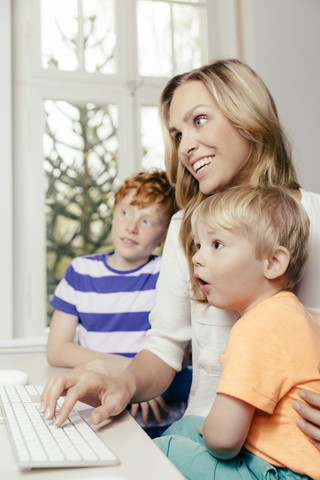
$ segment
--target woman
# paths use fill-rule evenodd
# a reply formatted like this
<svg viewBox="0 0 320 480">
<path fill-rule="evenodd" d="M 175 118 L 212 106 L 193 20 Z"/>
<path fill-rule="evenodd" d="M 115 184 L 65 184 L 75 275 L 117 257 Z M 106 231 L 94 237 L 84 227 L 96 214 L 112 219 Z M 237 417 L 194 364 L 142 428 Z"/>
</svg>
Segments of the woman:
<svg viewBox="0 0 320 480">
<path fill-rule="evenodd" d="M 320 195 L 301 190 L 293 168 L 286 140 L 281 128 L 273 100 L 262 80 L 244 63 L 233 59 L 218 61 L 212 64 L 176 77 L 169 81 L 160 98 L 160 110 L 166 149 L 166 164 L 169 178 L 175 186 L 178 205 L 184 210 L 178 213 L 171 222 L 163 254 L 162 268 L 157 287 L 157 304 L 150 316 L 151 328 L 144 350 L 138 354 L 125 372 L 115 379 L 106 378 L 103 364 L 89 364 L 73 370 L 65 376 L 50 378 L 42 397 L 42 408 L 49 419 L 53 416 L 57 397 L 62 393 L 68 394 L 56 422 L 60 426 L 77 399 L 85 399 L 95 406 L 100 405 L 91 415 L 91 420 L 96 423 L 123 410 L 130 401 L 137 402 L 155 397 L 163 392 L 171 382 L 176 372 L 180 370 L 185 349 L 192 341 L 193 380 L 186 414 L 208 415 L 220 374 L 219 356 L 224 350 L 230 329 L 237 318 L 235 312 L 215 309 L 206 303 L 198 303 L 192 300 L 192 283 L 187 260 L 192 252 L 190 220 L 192 211 L 207 196 L 233 185 L 244 183 L 257 184 L 275 184 L 289 187 L 305 207 L 311 220 L 310 258 L 298 292 L 301 301 L 320 321 L 320 296 L 318 292 L 320 265 L 318 250 L 320 235 L 320 222 L 318 218 Z M 305 420 L 299 426 L 320 445 L 320 416 L 320 399 L 315 393 L 303 392 L 304 398 L 313 408 L 302 403 L 298 407 Z"/>
</svg>

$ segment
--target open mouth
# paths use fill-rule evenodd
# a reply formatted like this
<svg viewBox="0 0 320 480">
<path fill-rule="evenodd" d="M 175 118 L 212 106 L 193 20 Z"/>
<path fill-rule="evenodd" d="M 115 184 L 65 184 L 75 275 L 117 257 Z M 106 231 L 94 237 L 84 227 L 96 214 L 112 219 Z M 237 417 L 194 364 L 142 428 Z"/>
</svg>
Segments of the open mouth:
<svg viewBox="0 0 320 480">
<path fill-rule="evenodd" d="M 211 157 L 206 157 L 199 160 L 194 163 L 192 167 L 195 173 L 197 173 L 204 167 L 212 163 L 215 157 L 213 156 L 209 156 Z"/>
<path fill-rule="evenodd" d="M 195 276 L 195 280 L 199 283 L 200 287 L 208 285 L 208 283 L 206 282 L 198 276 L 196 274 Z"/>
<path fill-rule="evenodd" d="M 122 242 L 126 245 L 135 245 L 138 243 L 133 240 L 129 238 L 122 238 Z"/>
</svg>

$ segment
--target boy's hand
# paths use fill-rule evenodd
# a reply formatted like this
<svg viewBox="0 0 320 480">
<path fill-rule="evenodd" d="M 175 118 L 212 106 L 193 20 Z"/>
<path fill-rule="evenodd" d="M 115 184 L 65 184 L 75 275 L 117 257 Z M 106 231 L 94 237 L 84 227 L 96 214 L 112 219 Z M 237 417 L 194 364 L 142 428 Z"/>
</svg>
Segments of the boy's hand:
<svg viewBox="0 0 320 480">
<path fill-rule="evenodd" d="M 160 423 L 162 422 L 162 418 L 160 409 L 167 414 L 169 413 L 169 409 L 164 399 L 160 396 L 146 402 L 139 403 L 131 405 L 131 414 L 135 419 L 136 417 L 140 406 L 141 409 L 142 417 L 143 424 L 147 425 L 149 416 L 149 409 L 150 407 L 157 422 Z"/>
<path fill-rule="evenodd" d="M 121 380 L 107 376 L 98 369 L 88 367 L 88 365 L 80 365 L 64 375 L 50 377 L 45 387 L 41 397 L 41 404 L 40 411 L 45 414 L 47 419 L 52 419 L 55 413 L 57 400 L 61 396 L 65 396 L 65 401 L 58 414 L 55 425 L 61 426 L 78 400 L 87 403 L 92 406 L 96 407 L 90 415 L 91 422 L 96 425 L 100 423 L 111 416 L 115 416 L 123 411 L 129 402 L 131 397 L 125 383 Z"/>
</svg>

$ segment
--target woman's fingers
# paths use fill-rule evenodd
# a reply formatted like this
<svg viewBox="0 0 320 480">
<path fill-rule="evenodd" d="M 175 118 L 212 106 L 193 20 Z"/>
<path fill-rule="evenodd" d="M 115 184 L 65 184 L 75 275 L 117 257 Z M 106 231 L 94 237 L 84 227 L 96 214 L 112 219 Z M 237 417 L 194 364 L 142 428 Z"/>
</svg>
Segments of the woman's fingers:
<svg viewBox="0 0 320 480">
<path fill-rule="evenodd" d="M 309 404 L 319 409 L 320 409 L 320 394 L 309 390 L 302 390 L 298 391 L 299 396 Z"/>
<path fill-rule="evenodd" d="M 292 403 L 294 407 L 303 418 L 305 420 L 314 424 L 316 428 L 320 428 L 320 401 L 320 394 L 307 390 L 302 390 L 298 392 L 299 396 L 305 401 L 296 401 Z M 320 429 L 319 430 L 320 435 Z"/>
<path fill-rule="evenodd" d="M 66 381 L 65 377 L 51 376 L 48 381 L 44 388 L 43 392 L 41 396 L 40 408 L 40 412 L 44 414 L 47 419 L 52 419 L 55 414 L 56 410 L 57 401 L 59 397 L 64 395 L 66 393 L 65 384 L 65 380 Z"/>
<path fill-rule="evenodd" d="M 302 418 L 299 418 L 296 422 L 299 428 L 308 436 L 310 441 L 320 450 L 320 394 L 307 390 L 302 390 L 298 392 L 299 396 L 305 401 L 297 401 L 293 402 L 293 406 Z"/>
</svg>

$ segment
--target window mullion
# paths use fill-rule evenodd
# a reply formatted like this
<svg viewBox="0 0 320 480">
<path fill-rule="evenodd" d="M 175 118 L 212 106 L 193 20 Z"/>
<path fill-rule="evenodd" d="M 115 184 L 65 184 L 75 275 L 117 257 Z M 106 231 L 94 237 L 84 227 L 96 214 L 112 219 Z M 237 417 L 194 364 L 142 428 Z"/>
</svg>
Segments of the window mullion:
<svg viewBox="0 0 320 480">
<path fill-rule="evenodd" d="M 120 107 L 119 118 L 119 149 L 118 170 L 120 179 L 123 180 L 130 172 L 138 170 L 140 166 L 141 149 L 139 140 L 140 136 L 140 126 L 136 92 L 138 81 L 137 60 L 138 56 L 137 49 L 136 18 L 136 1 L 128 0 L 117 0 L 116 4 L 118 47 L 118 62 L 121 85 L 123 86 L 124 94 Z"/>
<path fill-rule="evenodd" d="M 1 308 L 3 320 L 0 334 L 2 338 L 12 338 L 13 328 L 13 235 L 12 214 L 13 210 L 12 173 L 12 127 L 11 120 L 12 116 L 11 107 L 12 80 L 11 75 L 11 0 L 4 0 L 1 6 L 1 13 L 0 44 L 2 72 L 0 80 L 0 102 L 1 106 L 0 119 L 0 126 L 2 135 L 1 146 L 1 154 L 2 158 L 1 167 L 0 192 L 0 216 L 2 225 L 1 230 L 1 236 L 0 261 L 2 269 L 2 273 L 0 281 L 1 303 Z"/>
<path fill-rule="evenodd" d="M 82 72 L 84 71 L 84 42 L 83 21 L 83 15 L 82 0 L 78 0 L 78 27 L 77 46 L 77 50 L 79 65 L 79 71 Z"/>
<path fill-rule="evenodd" d="M 171 1 L 170 4 L 170 26 L 171 44 L 171 49 L 172 61 L 172 65 L 173 71 L 176 71 L 176 60 L 175 55 L 174 36 L 174 31 L 173 12 L 173 5 Z"/>
</svg>

